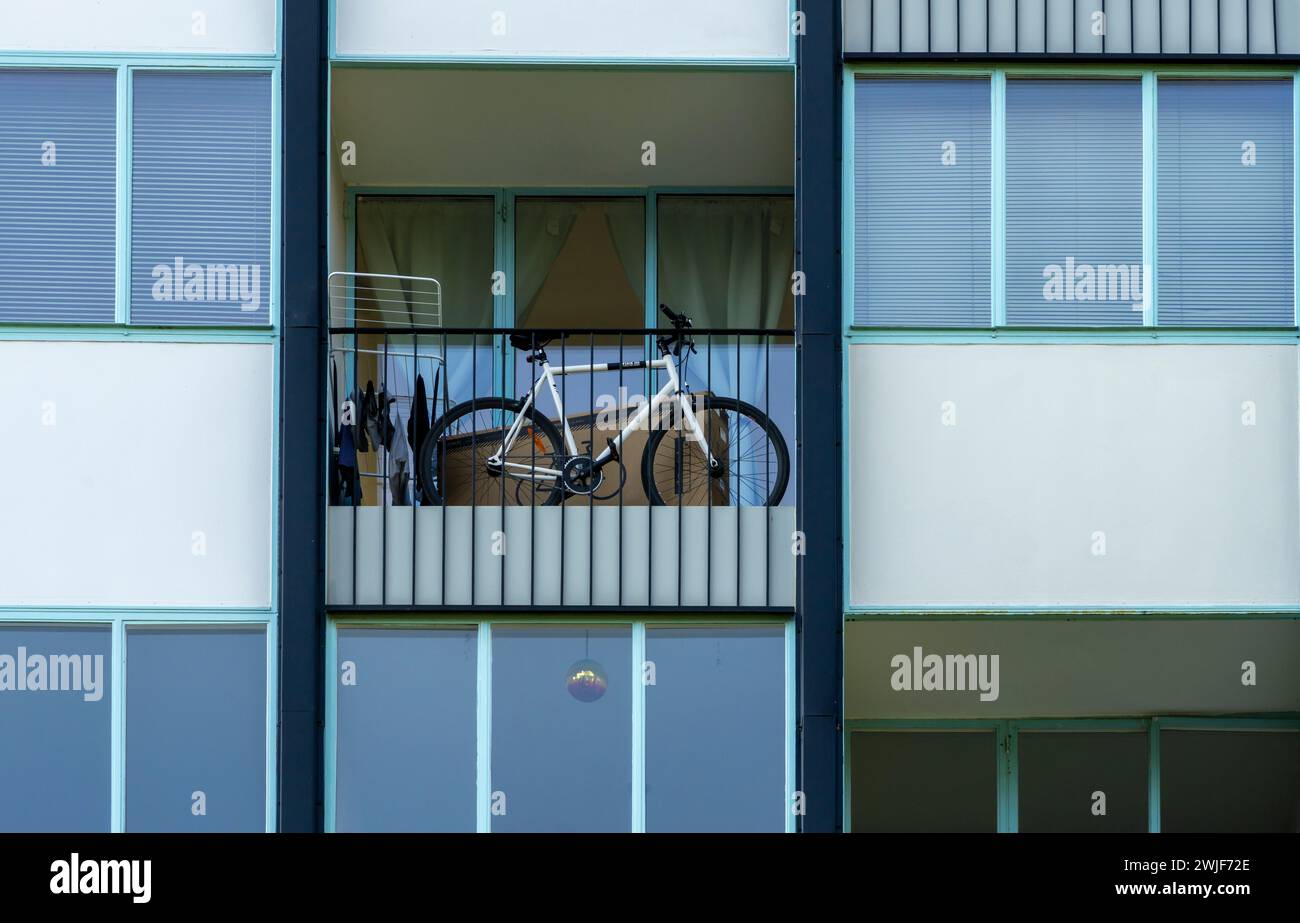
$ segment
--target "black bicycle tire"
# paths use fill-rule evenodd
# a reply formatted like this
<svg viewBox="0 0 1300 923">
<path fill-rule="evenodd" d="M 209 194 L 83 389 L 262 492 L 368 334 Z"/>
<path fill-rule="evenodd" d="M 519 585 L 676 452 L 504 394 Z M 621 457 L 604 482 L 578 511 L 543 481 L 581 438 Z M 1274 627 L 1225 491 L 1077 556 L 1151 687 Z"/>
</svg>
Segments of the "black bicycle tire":
<svg viewBox="0 0 1300 923">
<path fill-rule="evenodd" d="M 750 418 L 768 434 L 777 456 L 777 476 L 770 491 L 765 505 L 771 507 L 779 505 L 788 487 L 790 464 L 788 446 L 774 420 L 752 405 L 734 398 L 710 396 L 704 396 L 703 409 L 705 413 L 714 410 L 723 410 Z M 648 438 L 642 463 L 642 476 L 645 493 L 651 505 L 658 506 L 668 505 L 654 482 L 653 473 L 653 459 L 666 434 L 667 429 L 659 428 L 654 430 Z"/>
<path fill-rule="evenodd" d="M 428 433 L 420 449 L 416 464 L 426 505 L 442 505 L 442 500 L 433 490 L 432 486 L 436 481 L 434 467 L 434 450 L 440 437 L 455 420 L 469 413 L 487 410 L 499 410 L 520 414 L 523 403 L 496 396 L 473 399 L 454 406 L 440 417 Z M 531 422 L 549 438 L 558 451 L 563 451 L 563 438 L 558 429 L 548 418 L 537 414 L 535 408 L 530 407 L 525 415 Z M 543 506 L 559 505 L 563 501 L 565 493 L 562 489 L 551 490 L 547 500 L 536 505 Z M 490 476 L 484 471 L 483 477 Z"/>
</svg>

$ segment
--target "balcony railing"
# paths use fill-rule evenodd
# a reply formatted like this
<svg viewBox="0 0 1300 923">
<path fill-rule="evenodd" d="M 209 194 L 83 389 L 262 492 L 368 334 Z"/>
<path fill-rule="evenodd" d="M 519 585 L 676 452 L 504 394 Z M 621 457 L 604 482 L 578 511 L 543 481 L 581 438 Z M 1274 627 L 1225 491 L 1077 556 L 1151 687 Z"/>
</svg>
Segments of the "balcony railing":
<svg viewBox="0 0 1300 923">
<path fill-rule="evenodd" d="M 330 328 L 331 459 L 328 528 L 328 603 L 336 609 L 569 608 L 574 606 L 788 610 L 793 607 L 795 565 L 794 338 L 791 330 L 689 329 L 679 320 L 659 329 L 550 330 L 368 326 Z"/>
</svg>

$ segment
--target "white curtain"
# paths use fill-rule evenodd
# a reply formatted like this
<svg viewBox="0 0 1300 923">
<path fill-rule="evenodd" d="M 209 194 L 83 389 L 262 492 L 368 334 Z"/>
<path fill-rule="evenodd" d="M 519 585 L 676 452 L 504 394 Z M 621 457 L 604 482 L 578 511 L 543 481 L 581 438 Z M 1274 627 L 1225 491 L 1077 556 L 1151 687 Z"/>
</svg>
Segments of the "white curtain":
<svg viewBox="0 0 1300 923">
<path fill-rule="evenodd" d="M 789 300 L 794 253 L 794 206 L 790 197 L 722 197 L 660 196 L 658 214 L 659 302 L 690 316 L 697 327 L 771 329 L 781 326 L 783 309 Z M 756 338 L 735 339 L 714 336 L 712 340 L 711 362 L 705 360 L 705 341 L 687 377 L 697 390 L 710 385 L 714 393 L 746 399 L 762 407 L 766 400 L 767 344 Z"/>
<path fill-rule="evenodd" d="M 516 325 L 526 326 L 537 298 L 557 257 L 564 248 L 582 207 L 580 203 L 571 201 L 545 200 L 520 204 L 516 209 L 516 241 L 515 256 L 516 290 Z"/>
<path fill-rule="evenodd" d="M 356 200 L 356 272 L 432 277 L 442 283 L 441 327 L 491 327 L 493 318 L 492 274 L 494 270 L 495 200 L 485 197 L 363 196 Z M 446 362 L 447 389 L 452 403 L 469 399 L 492 380 L 493 351 L 488 343 L 480 342 L 475 363 L 473 338 L 448 336 Z M 431 401 L 433 397 L 435 364 L 428 358 L 442 351 L 441 338 L 432 333 L 419 339 L 419 370 L 411 355 L 410 337 L 393 337 L 389 345 L 389 353 L 408 353 L 403 361 L 406 381 L 413 384 L 416 373 L 424 374 Z M 359 324 L 401 327 L 422 326 L 421 319 L 399 304 L 357 316 Z M 403 406 L 404 420 L 410 408 Z"/>
</svg>

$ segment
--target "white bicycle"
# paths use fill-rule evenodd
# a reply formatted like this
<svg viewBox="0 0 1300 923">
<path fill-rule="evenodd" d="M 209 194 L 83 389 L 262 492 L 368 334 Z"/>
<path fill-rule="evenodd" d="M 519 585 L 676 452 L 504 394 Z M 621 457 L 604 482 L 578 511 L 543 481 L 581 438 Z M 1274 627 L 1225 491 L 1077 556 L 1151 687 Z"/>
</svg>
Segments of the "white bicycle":
<svg viewBox="0 0 1300 923">
<path fill-rule="evenodd" d="M 498 396 L 478 397 L 455 406 L 438 420 L 420 447 L 417 469 L 425 502 L 432 504 L 556 506 L 572 495 L 611 500 L 625 487 L 627 473 L 620 453 L 630 435 L 650 425 L 640 468 L 646 495 L 652 505 L 779 505 L 788 485 L 789 453 L 780 431 L 769 415 L 740 399 L 690 393 L 682 384 L 685 363 L 695 350 L 690 318 L 661 305 L 673 328 L 657 338 L 660 359 L 561 366 L 550 366 L 545 347 L 554 340 L 567 338 L 567 333 L 535 331 L 512 334 L 509 339 L 541 372 L 520 401 Z M 590 439 L 580 452 L 555 379 L 561 376 L 644 369 L 662 370 L 667 382 L 596 455 Z M 536 410 L 543 387 L 549 390 L 560 426 Z M 618 483 L 606 489 L 606 470 L 617 465 Z M 589 429 L 595 437 L 594 416 Z"/>
</svg>

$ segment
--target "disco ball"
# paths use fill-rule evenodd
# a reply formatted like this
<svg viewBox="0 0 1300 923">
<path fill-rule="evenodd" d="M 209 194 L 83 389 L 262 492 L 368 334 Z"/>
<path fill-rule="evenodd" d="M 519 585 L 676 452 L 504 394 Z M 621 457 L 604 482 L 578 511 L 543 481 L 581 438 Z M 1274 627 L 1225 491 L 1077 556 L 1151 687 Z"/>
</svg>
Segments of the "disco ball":
<svg viewBox="0 0 1300 923">
<path fill-rule="evenodd" d="M 604 695 L 608 687 L 607 679 L 603 666 L 594 660 L 583 659 L 570 666 L 566 675 L 566 686 L 570 694 L 579 701 L 586 703 L 594 702 Z"/>
</svg>

